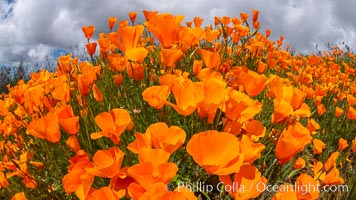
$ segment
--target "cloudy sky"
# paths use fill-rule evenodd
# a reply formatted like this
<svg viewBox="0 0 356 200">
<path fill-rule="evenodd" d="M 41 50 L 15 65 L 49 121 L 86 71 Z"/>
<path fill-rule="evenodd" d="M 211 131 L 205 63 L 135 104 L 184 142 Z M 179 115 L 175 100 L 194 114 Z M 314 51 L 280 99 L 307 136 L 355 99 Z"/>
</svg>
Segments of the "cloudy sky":
<svg viewBox="0 0 356 200">
<path fill-rule="evenodd" d="M 127 13 L 134 10 L 139 13 L 138 20 L 144 20 L 142 10 L 156 10 L 161 13 L 166 12 L 185 15 L 185 21 L 191 21 L 196 15 L 204 18 L 204 25 L 213 23 L 214 16 L 239 16 L 240 11 L 251 14 L 253 9 L 258 9 L 260 13 L 259 17 L 263 31 L 268 28 L 272 30 L 271 39 L 278 39 L 280 35 L 285 35 L 285 43 L 289 45 L 299 53 L 316 53 L 316 43 L 320 50 L 325 50 L 327 43 L 336 44 L 346 43 L 354 50 L 356 46 L 356 9 L 356 0 L 247 0 L 126 0 L 0 0 L 0 65 L 21 60 L 28 62 L 42 62 L 46 56 L 50 56 L 55 49 L 75 50 L 77 46 L 84 43 L 85 39 L 81 30 L 81 26 L 92 25 L 96 27 L 96 35 L 101 32 L 107 32 L 107 16 L 116 16 L 119 20 L 128 19 Z"/>
</svg>

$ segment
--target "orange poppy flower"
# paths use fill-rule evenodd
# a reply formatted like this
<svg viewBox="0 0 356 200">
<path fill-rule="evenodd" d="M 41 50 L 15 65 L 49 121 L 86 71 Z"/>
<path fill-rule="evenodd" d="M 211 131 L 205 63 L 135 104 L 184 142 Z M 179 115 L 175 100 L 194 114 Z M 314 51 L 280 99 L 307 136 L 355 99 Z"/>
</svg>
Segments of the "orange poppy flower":
<svg viewBox="0 0 356 200">
<path fill-rule="evenodd" d="M 156 109 L 159 109 L 163 107 L 167 99 L 170 94 L 169 87 L 165 85 L 161 85 L 163 86 L 152 86 L 145 89 L 142 94 L 144 100 L 152 107 Z"/>
<path fill-rule="evenodd" d="M 268 80 L 264 74 L 260 75 L 254 71 L 248 70 L 248 72 L 247 73 L 243 71 L 241 72 L 239 77 L 241 80 L 245 90 L 249 96 L 253 97 L 256 96 L 262 92 L 266 87 L 268 83 Z"/>
<path fill-rule="evenodd" d="M 126 20 L 121 20 L 119 23 L 119 27 L 124 27 L 128 26 L 128 21 Z"/>
<path fill-rule="evenodd" d="M 122 51 L 124 52 L 129 49 L 139 47 L 138 44 L 144 30 L 144 26 L 142 25 L 138 25 L 134 26 L 128 26 L 120 27 L 117 32 L 112 32 L 108 34 L 108 37 L 114 45 Z"/>
<path fill-rule="evenodd" d="M 185 141 L 186 135 L 185 131 L 177 126 L 172 126 L 168 127 L 166 123 L 160 122 L 159 122 L 149 126 L 146 131 L 147 134 L 148 132 L 151 136 L 152 144 L 155 148 L 159 148 L 162 149 L 171 154 L 183 145 Z"/>
<path fill-rule="evenodd" d="M 303 150 L 305 146 L 311 142 L 312 138 L 308 129 L 298 122 L 294 123 L 296 124 L 290 125 L 289 125 L 287 129 L 284 129 L 277 142 L 276 149 L 276 155 L 279 161 L 279 164 L 283 164 L 293 159 L 294 155 L 295 155 Z"/>
<path fill-rule="evenodd" d="M 252 100 L 250 97 L 243 93 L 235 90 L 234 89 L 233 91 L 231 87 L 229 91 L 228 89 L 228 100 L 225 101 L 225 106 L 223 110 L 224 110 L 226 117 L 232 120 L 239 120 L 240 123 L 243 123 L 251 119 L 257 114 L 261 111 L 261 105 L 262 104 L 257 101 Z"/>
<path fill-rule="evenodd" d="M 183 55 L 182 51 L 178 49 L 161 49 L 160 55 L 161 59 L 161 62 L 163 66 L 170 67 L 174 67 L 176 63 Z"/>
<path fill-rule="evenodd" d="M 127 63 L 127 67 L 126 65 L 127 73 L 129 76 L 129 77 L 134 79 L 138 82 L 142 80 L 145 76 L 145 68 L 143 64 L 128 62 Z"/>
<path fill-rule="evenodd" d="M 149 20 L 153 18 L 156 17 L 158 12 L 157 11 L 153 11 L 143 10 L 143 13 L 146 21 L 151 21 Z"/>
<path fill-rule="evenodd" d="M 302 157 L 298 157 L 294 163 L 293 165 L 293 169 L 301 169 L 305 167 L 306 166 L 306 162 L 305 161 Z"/>
<path fill-rule="evenodd" d="M 348 120 L 349 119 L 352 120 L 356 120 L 356 109 L 355 109 L 351 106 L 349 106 L 347 112 L 346 116 Z"/>
<path fill-rule="evenodd" d="M 91 57 L 94 55 L 96 50 L 97 44 L 95 41 L 94 43 L 90 43 L 86 44 L 86 48 L 88 53 Z"/>
<path fill-rule="evenodd" d="M 258 197 L 263 191 L 264 188 L 262 186 L 267 184 L 267 180 L 255 166 L 248 164 L 243 164 L 240 168 L 240 169 L 234 176 L 234 180 L 232 181 L 230 177 L 230 175 L 219 176 L 219 180 L 225 185 L 225 188 L 230 189 L 229 194 L 235 199 L 250 199 Z"/>
<path fill-rule="evenodd" d="M 19 192 L 17 193 L 13 196 L 12 196 L 11 200 L 27 200 L 26 196 L 25 196 L 24 192 Z"/>
<path fill-rule="evenodd" d="M 286 200 L 284 199 L 293 200 L 298 200 L 297 197 L 297 195 L 294 188 L 294 185 L 286 183 L 283 183 L 285 184 L 279 186 L 278 190 L 274 195 L 272 198 L 272 200 Z"/>
<path fill-rule="evenodd" d="M 31 121 L 27 128 L 27 134 L 33 135 L 34 136 L 38 138 L 45 139 L 50 142 L 54 143 L 59 142 L 61 135 L 59 127 L 59 123 L 57 115 L 55 112 L 51 112 L 46 115 L 38 119 L 33 119 L 35 120 Z"/>
<path fill-rule="evenodd" d="M 342 108 L 338 107 L 335 107 L 335 115 L 336 117 L 340 117 L 343 113 L 344 112 Z"/>
<path fill-rule="evenodd" d="M 347 140 L 343 139 L 344 138 L 339 138 L 339 140 L 338 147 L 340 151 L 341 149 L 341 151 L 345 149 L 349 146 Z"/>
<path fill-rule="evenodd" d="M 299 117 L 309 117 L 310 115 L 310 109 L 308 105 L 304 103 L 303 103 L 306 96 L 306 94 L 299 89 L 295 88 L 292 86 L 284 86 L 283 85 L 282 90 L 279 89 L 275 90 L 279 93 L 275 93 L 276 97 L 277 97 L 274 101 L 274 113 L 272 117 L 272 121 L 275 122 L 280 123 L 285 122 L 288 118 L 291 115 L 299 119 Z"/>
<path fill-rule="evenodd" d="M 336 151 L 332 153 L 329 157 L 324 164 L 324 167 L 325 171 L 329 171 L 332 168 L 336 167 L 336 162 L 338 158 L 340 153 Z"/>
<path fill-rule="evenodd" d="M 178 170 L 177 164 L 168 162 L 166 163 L 157 163 L 155 164 L 151 162 L 142 162 L 144 163 L 137 164 L 129 167 L 127 173 L 133 178 L 145 189 L 152 187 L 152 185 L 156 183 L 161 182 L 165 184 L 169 183 L 176 174 Z M 130 188 L 129 191 L 130 193 Z"/>
<path fill-rule="evenodd" d="M 77 134 L 79 129 L 79 117 L 74 115 L 72 108 L 70 105 L 62 105 L 57 111 L 57 113 L 59 124 L 67 133 L 72 134 Z"/>
<path fill-rule="evenodd" d="M 5 188 L 7 188 L 9 185 L 9 183 L 7 179 L 3 173 L 4 172 L 0 171 L 0 189 Z"/>
<path fill-rule="evenodd" d="M 201 83 L 197 82 L 193 82 L 189 80 L 187 80 L 175 85 L 172 90 L 176 101 L 177 105 L 175 105 L 169 102 L 166 102 L 166 104 L 173 107 L 178 113 L 182 115 L 187 116 L 193 113 L 197 107 L 199 103 L 203 100 L 204 96 L 203 89 L 202 91 L 203 86 Z"/>
<path fill-rule="evenodd" d="M 112 190 L 120 194 L 124 194 L 127 198 L 129 198 L 128 189 L 128 187 L 130 184 L 135 182 L 135 181 L 132 177 L 131 178 L 127 172 L 128 167 L 125 167 L 121 169 L 119 175 L 115 176 L 116 177 L 111 178 L 109 186 Z"/>
<path fill-rule="evenodd" d="M 202 25 L 203 21 L 203 19 L 199 17 L 194 17 L 193 22 L 194 22 L 194 26 L 196 27 L 200 27 Z"/>
<path fill-rule="evenodd" d="M 217 68 L 219 66 L 220 62 L 220 54 L 217 52 L 212 52 L 208 50 L 200 49 L 199 48 L 199 52 L 202 56 L 205 66 L 210 69 Z"/>
<path fill-rule="evenodd" d="M 325 147 L 326 146 L 324 142 L 318 139 L 314 138 L 313 141 L 313 152 L 314 154 L 318 154 L 322 153 Z"/>
<path fill-rule="evenodd" d="M 69 148 L 74 152 L 76 152 L 80 150 L 80 145 L 77 139 L 76 135 L 72 135 L 67 139 L 66 143 Z"/>
<path fill-rule="evenodd" d="M 120 136 L 125 130 L 129 125 L 131 122 L 131 118 L 129 114 L 126 110 L 120 108 L 116 108 L 111 110 L 109 111 L 111 112 L 103 112 L 96 116 L 95 118 L 95 122 L 99 127 L 102 131 L 100 132 L 92 133 L 91 136 L 92 139 L 96 139 L 100 138 L 104 136 L 110 138 L 117 145 L 120 141 Z"/>
<path fill-rule="evenodd" d="M 88 41 L 89 43 L 89 40 L 92 36 L 95 30 L 95 27 L 93 26 L 84 26 L 86 27 L 82 27 L 82 30 L 84 34 Z"/>
<path fill-rule="evenodd" d="M 308 129 L 312 135 L 316 134 L 318 132 L 314 131 L 320 129 L 320 125 L 313 119 L 308 119 L 307 126 Z"/>
<path fill-rule="evenodd" d="M 91 188 L 91 186 L 94 180 L 94 176 L 88 173 L 87 173 L 86 169 L 93 167 L 93 166 L 90 161 L 88 154 L 82 150 L 79 150 L 74 157 L 70 158 L 69 162 L 71 163 L 69 167 L 68 168 L 68 174 L 65 175 L 62 180 L 62 184 L 66 193 L 69 194 L 75 192 L 78 198 L 81 199 L 85 199 L 89 192 Z"/>
<path fill-rule="evenodd" d="M 125 59 L 121 54 L 111 53 L 112 54 L 108 54 L 107 58 L 108 58 L 109 65 L 112 71 L 116 71 L 123 72 L 126 68 L 126 63 Z"/>
<path fill-rule="evenodd" d="M 239 151 L 240 147 L 239 146 L 240 144 L 236 136 L 223 132 L 218 132 L 214 130 L 209 130 L 211 131 L 201 132 L 193 135 L 188 143 L 186 147 L 187 151 L 193 158 L 196 163 L 200 166 L 205 169 L 208 174 L 223 175 L 228 175 L 235 172 L 238 172 L 244 160 L 244 156 Z"/>
<path fill-rule="evenodd" d="M 111 46 L 111 42 L 109 38 L 102 38 L 98 39 L 98 41 L 100 49 L 100 53 L 103 54 L 109 52 Z"/>
<path fill-rule="evenodd" d="M 145 188 L 142 186 L 135 183 L 130 184 L 128 188 L 128 192 L 129 192 L 131 198 L 136 199 L 158 199 L 156 200 L 163 199 L 168 199 L 166 198 L 161 198 L 162 194 L 163 196 L 167 193 L 171 193 L 167 190 L 167 185 L 161 182 L 158 182 L 153 184 L 148 188 Z M 178 198 L 178 199 L 182 199 L 183 198 Z M 184 200 L 184 195 L 183 197 Z"/>
<path fill-rule="evenodd" d="M 120 73 L 116 75 L 114 75 L 114 81 L 115 85 L 119 87 L 119 85 L 120 87 L 123 82 L 123 77 L 121 73 Z"/>
<path fill-rule="evenodd" d="M 142 134 L 138 132 L 136 132 L 135 134 L 134 132 L 135 140 L 126 147 L 132 152 L 136 154 L 138 154 L 140 149 L 143 148 L 152 148 L 152 143 L 151 136 L 149 132 L 147 132 L 144 134 Z"/>
<path fill-rule="evenodd" d="M 266 129 L 260 121 L 256 120 L 251 120 L 246 123 L 244 128 L 246 132 L 246 135 L 250 137 L 252 140 L 257 141 L 258 141 L 259 138 L 264 137 L 266 133 Z"/>
<path fill-rule="evenodd" d="M 88 196 L 86 199 L 89 200 L 99 200 L 103 199 L 108 200 L 119 200 L 119 199 L 124 197 L 126 193 L 122 192 L 121 193 L 113 191 L 110 187 L 103 187 L 97 190 L 96 190 L 89 195 Z"/>
<path fill-rule="evenodd" d="M 93 95 L 95 99 L 99 102 L 103 102 L 104 98 L 103 94 L 102 93 L 95 83 L 93 85 Z"/>
<path fill-rule="evenodd" d="M 261 156 L 261 153 L 265 147 L 266 146 L 260 143 L 254 143 L 252 139 L 248 136 L 246 135 L 242 135 L 242 138 L 240 142 L 240 149 L 243 149 L 243 151 L 241 151 L 241 154 L 244 155 L 244 163 L 252 163 Z"/>
<path fill-rule="evenodd" d="M 336 185 L 343 184 L 344 182 L 344 180 L 341 176 L 340 178 L 340 173 L 338 169 L 335 167 L 333 168 L 328 172 L 323 180 L 323 184 L 328 185 Z"/>
<path fill-rule="evenodd" d="M 193 72 L 195 76 L 198 76 L 200 73 L 202 68 L 203 62 L 203 61 L 198 60 L 194 60 L 193 63 Z"/>
<path fill-rule="evenodd" d="M 253 22 L 257 21 L 258 20 L 259 12 L 259 11 L 254 9 L 253 12 L 253 17 L 252 18 Z"/>
<path fill-rule="evenodd" d="M 355 154 L 356 150 L 356 136 L 352 141 L 352 152 L 354 152 Z"/>
<path fill-rule="evenodd" d="M 151 18 L 146 22 L 147 30 L 148 30 L 154 34 L 159 41 L 162 47 L 165 48 L 170 48 L 173 44 L 173 43 L 177 41 L 178 37 L 178 32 L 180 25 L 181 21 L 183 21 L 184 17 L 183 15 L 174 16 L 171 14 L 160 14 L 156 16 Z"/>
<path fill-rule="evenodd" d="M 235 120 L 231 120 L 226 118 L 223 118 L 222 121 L 224 125 L 224 130 L 223 128 L 224 132 L 226 132 L 232 134 L 236 136 L 236 135 L 240 134 L 242 125 L 241 124 L 241 123 Z"/>
<path fill-rule="evenodd" d="M 139 152 L 138 153 L 138 158 L 140 163 L 152 163 L 154 167 L 158 166 L 159 164 L 166 163 L 168 162 L 170 155 L 170 153 L 162 149 L 141 148 L 140 148 Z"/>
<path fill-rule="evenodd" d="M 115 17 L 108 17 L 108 26 L 110 30 L 111 32 L 117 20 L 117 18 Z"/>
<path fill-rule="evenodd" d="M 220 31 L 218 30 L 208 30 L 204 32 L 206 33 L 205 34 L 204 38 L 210 43 L 214 43 L 212 42 L 217 39 L 219 37 L 220 33 Z"/>
<path fill-rule="evenodd" d="M 79 74 L 77 78 L 78 83 L 78 87 L 79 93 L 82 95 L 80 96 L 85 96 L 89 94 L 90 92 L 90 88 L 91 90 L 89 80 L 85 75 L 81 74 Z"/>
<path fill-rule="evenodd" d="M 318 187 L 319 183 L 310 176 L 306 174 L 301 174 L 296 180 L 295 184 L 296 190 L 295 188 L 297 195 L 297 199 L 318 199 L 319 195 L 319 192 Z"/>
<path fill-rule="evenodd" d="M 148 53 L 148 51 L 147 49 L 142 47 L 137 47 L 139 48 L 131 48 L 127 50 L 126 49 L 125 56 L 128 60 L 140 63 L 144 62 L 143 61 L 146 57 Z"/>
<path fill-rule="evenodd" d="M 137 16 L 137 12 L 129 12 L 128 15 L 132 23 L 133 25 L 135 21 Z"/>
<path fill-rule="evenodd" d="M 107 178 L 111 178 L 119 174 L 122 162 L 124 157 L 124 153 L 118 148 L 117 147 L 113 147 L 106 150 L 97 150 L 93 157 L 94 167 L 87 169 L 88 172 L 96 176 Z"/>
</svg>

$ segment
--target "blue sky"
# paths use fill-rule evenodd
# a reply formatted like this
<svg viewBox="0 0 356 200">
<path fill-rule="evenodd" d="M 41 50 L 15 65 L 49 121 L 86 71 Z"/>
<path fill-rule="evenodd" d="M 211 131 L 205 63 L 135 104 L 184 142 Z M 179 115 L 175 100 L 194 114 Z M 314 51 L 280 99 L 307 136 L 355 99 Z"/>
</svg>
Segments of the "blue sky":
<svg viewBox="0 0 356 200">
<path fill-rule="evenodd" d="M 153 1 L 137 0 L 59 0 L 0 0 L 0 63 L 7 63 L 22 60 L 28 62 L 40 62 L 51 56 L 56 49 L 75 50 L 79 55 L 84 49 L 85 39 L 81 30 L 81 26 L 92 25 L 96 27 L 96 35 L 103 31 L 107 32 L 107 17 L 114 16 L 121 20 L 128 19 L 127 13 L 131 11 L 137 11 L 139 20 L 143 19 L 142 10 L 156 10 L 161 13 L 168 12 L 175 14 L 183 14 L 186 21 L 191 21 L 196 15 L 204 18 L 204 25 L 213 23 L 214 16 L 239 16 L 240 12 L 252 13 L 252 9 L 258 9 L 260 13 L 260 19 L 263 31 L 268 28 L 272 30 L 271 39 L 278 39 L 280 35 L 285 35 L 285 43 L 290 45 L 300 53 L 316 53 L 316 44 L 320 50 L 325 50 L 328 42 L 332 44 L 341 44 L 345 42 L 354 50 L 356 46 L 356 13 L 354 9 L 356 5 L 356 0 L 248 0 L 158 0 Z"/>
</svg>

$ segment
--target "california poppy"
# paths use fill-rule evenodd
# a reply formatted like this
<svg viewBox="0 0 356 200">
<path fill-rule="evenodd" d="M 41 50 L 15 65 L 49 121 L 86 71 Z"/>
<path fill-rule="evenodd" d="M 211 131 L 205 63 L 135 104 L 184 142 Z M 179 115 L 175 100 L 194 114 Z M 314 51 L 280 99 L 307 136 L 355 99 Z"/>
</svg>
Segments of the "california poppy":
<svg viewBox="0 0 356 200">
<path fill-rule="evenodd" d="M 187 151 L 193 158 L 196 163 L 200 166 L 205 169 L 208 174 L 223 175 L 228 175 L 235 172 L 238 172 L 244 160 L 244 156 L 240 152 L 240 144 L 236 136 L 223 132 L 218 132 L 214 130 L 209 130 L 211 131 L 201 132 L 193 135 L 189 141 L 186 147 Z"/>
<path fill-rule="evenodd" d="M 117 145 L 120 141 L 120 136 L 131 122 L 131 118 L 129 114 L 126 110 L 120 108 L 117 108 L 110 110 L 110 112 L 103 112 L 96 116 L 95 118 L 95 122 L 99 127 L 102 131 L 94 133 L 91 134 L 91 138 L 96 139 L 100 138 L 104 136 L 110 138 Z"/>
<path fill-rule="evenodd" d="M 93 87 L 93 95 L 95 99 L 99 102 L 103 102 L 104 98 L 103 94 L 102 93 L 96 84 L 94 82 Z"/>
<path fill-rule="evenodd" d="M 107 178 L 111 178 L 119 174 L 124 156 L 124 154 L 119 148 L 115 147 L 112 147 L 106 150 L 99 150 L 94 154 L 93 159 L 94 167 L 87 169 L 88 172 L 96 176 Z"/>
<path fill-rule="evenodd" d="M 161 61 L 162 65 L 168 67 L 174 67 L 176 63 L 183 55 L 182 51 L 178 49 L 161 49 L 160 53 Z"/>
<path fill-rule="evenodd" d="M 67 146 L 74 152 L 76 152 L 80 150 L 80 145 L 76 135 L 71 135 L 66 141 Z"/>
<path fill-rule="evenodd" d="M 294 156 L 296 154 L 302 151 L 306 145 L 310 143 L 312 140 L 312 138 L 308 129 L 298 122 L 294 123 L 296 124 L 291 125 L 286 129 L 285 129 L 279 137 L 276 147 L 276 155 L 278 159 L 280 164 L 283 164 L 291 160 Z"/>
<path fill-rule="evenodd" d="M 89 40 L 92 36 L 95 30 L 95 27 L 93 26 L 84 26 L 86 27 L 82 27 L 82 30 L 84 34 L 88 41 L 89 44 Z"/>
<path fill-rule="evenodd" d="M 156 109 L 159 109 L 163 107 L 167 99 L 170 94 L 169 87 L 165 85 L 161 85 L 163 86 L 152 86 L 145 89 L 142 94 L 144 100 L 152 107 Z"/>
<path fill-rule="evenodd" d="M 154 34 L 159 41 L 163 48 L 170 48 L 177 39 L 178 35 L 178 30 L 180 26 L 181 21 L 183 21 L 184 17 L 183 15 L 174 16 L 171 14 L 160 14 L 148 19 L 146 25 L 148 30 Z"/>
<path fill-rule="evenodd" d="M 325 147 L 326 146 L 324 142 L 316 138 L 314 138 L 313 141 L 313 152 L 314 154 L 318 154 L 322 153 Z"/>
<path fill-rule="evenodd" d="M 261 153 L 265 147 L 266 146 L 260 143 L 254 143 L 252 139 L 248 136 L 246 135 L 242 135 L 242 138 L 240 142 L 240 149 L 242 149 L 244 150 L 240 152 L 244 155 L 244 163 L 252 163 L 261 156 Z"/>
<path fill-rule="evenodd" d="M 306 162 L 305 161 L 302 157 L 298 157 L 294 163 L 293 165 L 293 169 L 301 169 L 305 167 L 306 166 Z"/>
<path fill-rule="evenodd" d="M 172 126 L 168 127 L 166 123 L 160 122 L 159 122 L 149 126 L 146 131 L 147 134 L 148 132 L 151 136 L 152 144 L 155 148 L 159 148 L 164 150 L 171 154 L 183 145 L 185 141 L 186 135 L 185 131 L 177 126 Z"/>
<path fill-rule="evenodd" d="M 57 111 L 58 120 L 60 125 L 67 133 L 72 134 L 77 134 L 79 129 L 79 117 L 74 115 L 72 108 L 70 105 L 62 105 Z"/>
<path fill-rule="evenodd" d="M 349 146 L 347 140 L 343 139 L 344 138 L 339 138 L 338 149 L 342 151 L 343 150 L 347 148 Z"/>
<path fill-rule="evenodd" d="M 125 195 L 125 193 L 123 192 L 119 193 L 114 191 L 109 187 L 103 187 L 99 189 L 92 192 L 86 199 L 91 200 L 98 200 L 102 199 L 109 200 L 119 200 L 119 199 L 124 197 Z"/>
<path fill-rule="evenodd" d="M 132 23 L 133 25 L 136 19 L 137 13 L 137 12 L 129 12 L 128 14 L 130 19 Z"/>
<path fill-rule="evenodd" d="M 138 44 L 144 30 L 144 27 L 141 25 L 136 25 L 134 26 L 130 26 L 120 27 L 117 32 L 112 32 L 108 34 L 108 37 L 114 45 L 122 51 L 124 52 L 129 49 L 139 47 L 139 45 Z"/>
<path fill-rule="evenodd" d="M 277 192 L 276 192 L 272 198 L 272 200 L 286 200 L 284 199 L 293 200 L 298 200 L 297 197 L 297 195 L 294 188 L 294 185 L 286 183 L 285 183 L 281 185 L 280 185 Z"/>
<path fill-rule="evenodd" d="M 143 13 L 146 21 L 151 21 L 149 20 L 153 18 L 156 17 L 158 12 L 157 11 L 153 11 L 143 10 Z"/>
<path fill-rule="evenodd" d="M 250 199 L 258 197 L 263 191 L 264 189 L 261 185 L 263 186 L 267 184 L 267 180 L 256 167 L 250 164 L 243 164 L 240 168 L 240 170 L 236 173 L 235 173 L 233 181 L 231 180 L 230 175 L 219 176 L 219 180 L 224 184 L 226 189 L 228 188 L 229 190 L 229 194 L 235 199 Z"/>
<path fill-rule="evenodd" d="M 197 107 L 199 103 L 203 100 L 204 96 L 204 94 L 202 90 L 203 86 L 201 83 L 197 82 L 192 82 L 191 80 L 187 80 L 175 85 L 172 90 L 176 101 L 176 105 L 173 104 L 169 102 L 166 102 L 166 104 L 173 107 L 178 113 L 182 115 L 187 116 L 193 113 Z"/>
<path fill-rule="evenodd" d="M 267 87 L 268 81 L 264 74 L 260 75 L 254 71 L 248 70 L 248 72 L 247 73 L 242 71 L 240 74 L 239 78 L 241 79 L 242 83 L 244 86 L 245 90 L 249 96 L 253 97 L 258 95 L 259 94 Z"/>
<path fill-rule="evenodd" d="M 59 123 L 57 115 L 55 112 L 51 112 L 46 115 L 38 119 L 31 121 L 27 128 L 27 133 L 36 137 L 39 138 L 48 140 L 50 142 L 55 143 L 59 141 L 61 135 L 59 127 Z"/>
<path fill-rule="evenodd" d="M 76 153 L 76 156 L 73 157 L 69 160 L 71 164 L 68 168 L 68 174 L 65 175 L 62 180 L 62 184 L 66 193 L 69 194 L 75 192 L 78 198 L 81 199 L 85 199 L 89 192 L 92 184 L 94 180 L 94 176 L 88 173 L 87 173 L 86 169 L 93 167 L 93 166 L 90 161 L 88 154 L 82 150 L 81 150 Z"/>
<path fill-rule="evenodd" d="M 194 17 L 193 22 L 194 22 L 194 26 L 196 27 L 200 27 L 202 25 L 203 19 L 199 17 Z"/>
<path fill-rule="evenodd" d="M 135 134 L 134 132 L 135 140 L 127 146 L 127 147 L 130 151 L 136 154 L 138 154 L 140 149 L 143 148 L 152 148 L 152 143 L 151 136 L 150 132 L 148 132 L 144 134 L 137 132 Z"/>
<path fill-rule="evenodd" d="M 331 168 L 336 167 L 336 162 L 340 154 L 338 151 L 336 151 L 332 153 L 329 157 L 324 164 L 324 169 L 327 171 L 329 171 Z"/>
<path fill-rule="evenodd" d="M 148 52 L 146 48 L 140 47 L 136 47 L 138 48 L 131 48 L 127 50 L 126 49 L 125 56 L 126 58 L 131 61 L 142 63 L 145 57 L 147 56 Z"/>
<path fill-rule="evenodd" d="M 165 184 L 169 183 L 176 174 L 178 170 L 178 168 L 175 163 L 169 163 L 171 162 L 163 163 L 156 163 L 156 164 L 149 162 L 143 162 L 129 167 L 127 173 L 128 171 L 129 175 L 135 179 L 137 183 L 139 183 L 143 188 L 147 189 L 151 187 L 156 183 L 161 182 L 165 183 Z"/>
<path fill-rule="evenodd" d="M 326 185 L 334 185 L 343 184 L 344 182 L 344 180 L 341 176 L 340 178 L 340 173 L 338 169 L 335 167 L 333 167 L 326 175 L 324 179 L 323 178 L 323 183 Z"/>
<path fill-rule="evenodd" d="M 17 193 L 13 196 L 12 196 L 11 200 L 27 200 L 26 196 L 25 196 L 24 192 L 19 192 Z"/>
<path fill-rule="evenodd" d="M 306 174 L 301 174 L 296 180 L 295 185 L 296 189 L 297 199 L 318 199 L 319 195 L 318 185 L 319 185 L 317 181 L 313 179 L 314 178 Z M 307 186 L 309 187 L 304 187 Z"/>
<path fill-rule="evenodd" d="M 219 66 L 220 62 L 220 54 L 217 52 L 212 52 L 208 50 L 200 49 L 199 52 L 202 56 L 205 66 L 210 69 L 217 68 Z"/>
<path fill-rule="evenodd" d="M 108 26 L 110 30 L 110 32 L 113 28 L 117 20 L 117 18 L 115 17 L 108 17 Z"/>
<path fill-rule="evenodd" d="M 95 41 L 94 43 L 90 43 L 86 44 L 87 53 L 92 57 L 95 53 L 97 45 L 97 44 Z"/>
</svg>

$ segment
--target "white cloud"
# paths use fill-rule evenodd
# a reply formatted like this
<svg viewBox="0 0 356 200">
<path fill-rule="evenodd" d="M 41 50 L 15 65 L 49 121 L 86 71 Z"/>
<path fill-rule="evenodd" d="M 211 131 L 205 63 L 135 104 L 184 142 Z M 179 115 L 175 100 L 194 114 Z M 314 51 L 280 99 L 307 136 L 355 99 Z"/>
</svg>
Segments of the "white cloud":
<svg viewBox="0 0 356 200">
<path fill-rule="evenodd" d="M 241 0 L 172 0 L 168 1 L 164 0 L 149 1 L 141 0 L 134 1 L 118 0 L 104 0 L 100 1 L 92 0 L 81 1 L 69 0 L 56 1 L 40 0 L 21 0 L 11 4 L 6 1 L 0 1 L 0 63 L 15 61 L 21 59 L 29 61 L 35 61 L 43 59 L 51 48 L 60 48 L 67 49 L 86 41 L 80 27 L 93 24 L 96 28 L 95 35 L 108 30 L 107 23 L 107 17 L 116 16 L 119 20 L 128 19 L 127 13 L 131 11 L 139 12 L 138 20 L 142 22 L 144 18 L 141 10 L 156 10 L 160 12 L 169 12 L 175 14 L 183 14 L 188 22 L 196 16 L 203 17 L 205 25 L 212 24 L 215 16 L 239 16 L 240 11 L 251 14 L 253 9 L 259 10 L 262 31 L 268 28 L 272 30 L 271 39 L 278 39 L 280 35 L 285 35 L 285 43 L 290 45 L 300 53 L 308 53 L 315 52 L 315 44 L 319 44 L 319 48 L 324 49 L 328 42 L 332 44 L 345 42 L 352 47 L 356 46 L 356 25 L 354 21 L 356 15 L 352 8 L 356 8 L 356 1 L 312 0 L 279 0 L 271 1 L 251 0 L 247 1 Z"/>
</svg>

